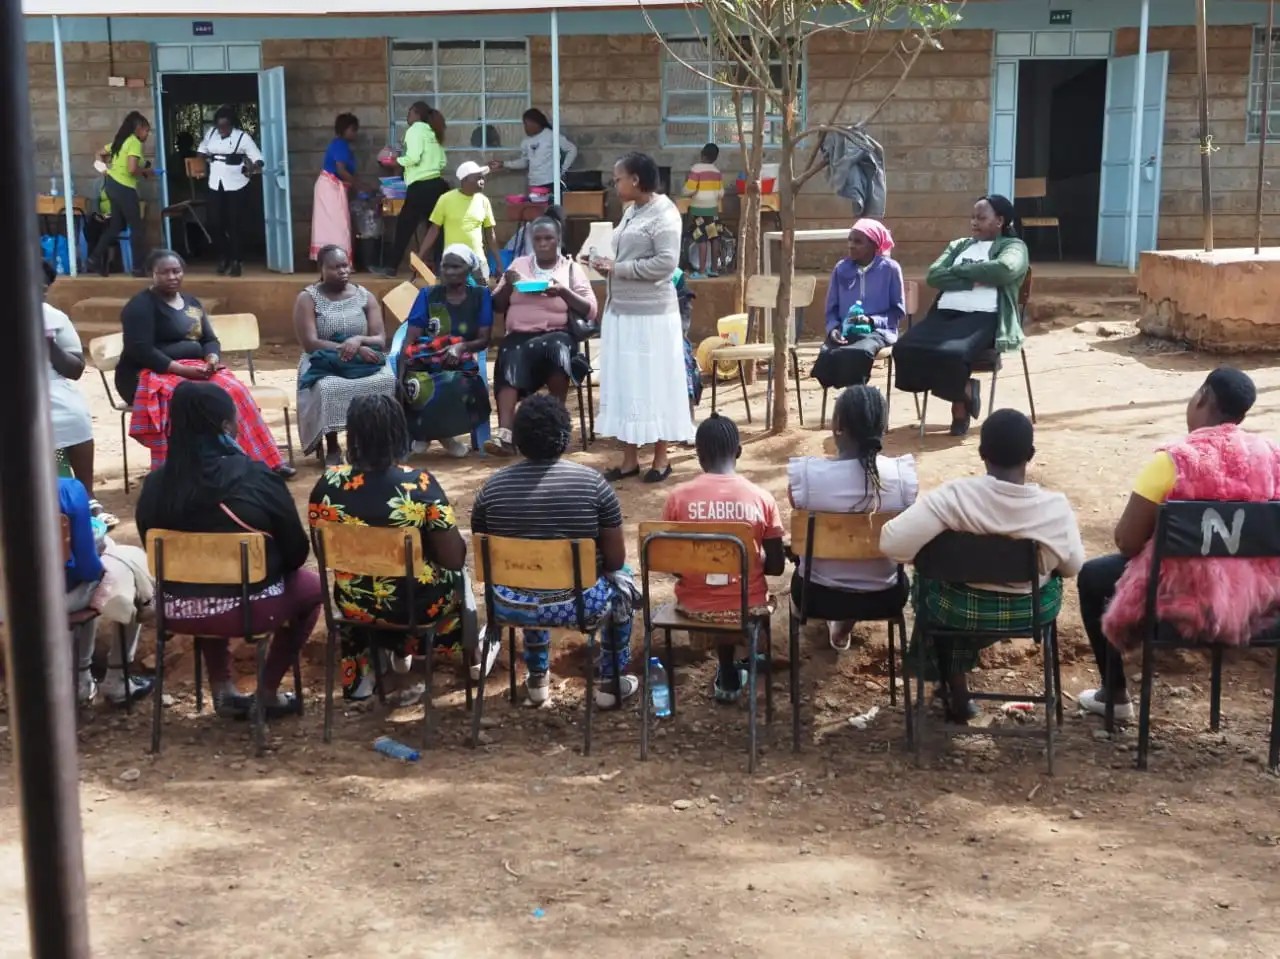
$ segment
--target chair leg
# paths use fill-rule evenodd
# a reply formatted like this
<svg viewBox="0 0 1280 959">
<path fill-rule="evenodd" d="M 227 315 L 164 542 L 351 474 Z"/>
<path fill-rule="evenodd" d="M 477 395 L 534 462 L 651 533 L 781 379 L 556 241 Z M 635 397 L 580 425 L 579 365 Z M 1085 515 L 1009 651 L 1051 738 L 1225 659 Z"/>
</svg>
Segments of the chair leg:
<svg viewBox="0 0 1280 959">
<path fill-rule="evenodd" d="M 765 646 L 766 712 L 766 724 L 771 726 L 774 718 L 773 687 L 773 653 L 772 642 L 771 619 L 764 619 L 763 627 L 765 638 Z"/>
<path fill-rule="evenodd" d="M 923 413 L 920 402 L 919 394 L 913 393 L 913 402 L 917 417 L 923 424 Z"/>
<path fill-rule="evenodd" d="M 673 719 L 676 715 L 676 688 L 675 665 L 673 655 L 672 633 L 671 629 L 665 629 L 665 666 L 667 671 L 670 690 L 670 702 Z"/>
<path fill-rule="evenodd" d="M 825 428 L 825 421 L 829 389 L 824 386 L 822 396 L 822 401 L 820 417 L 820 430 Z"/>
<path fill-rule="evenodd" d="M 124 490 L 127 496 L 129 494 L 131 485 L 128 461 L 128 437 L 126 421 L 127 411 L 122 411 L 120 416 L 122 445 L 122 454 L 124 485 Z"/>
<path fill-rule="evenodd" d="M 301 663 L 300 654 L 295 656 L 293 663 L 293 674 L 295 690 L 295 694 L 298 704 L 298 715 L 302 717 L 304 708 L 304 694 L 301 667 Z"/>
<path fill-rule="evenodd" d="M 890 706 L 897 706 L 895 648 L 895 621 L 890 619 L 887 623 L 888 643 L 888 666 L 890 697 Z"/>
<path fill-rule="evenodd" d="M 1220 727 L 1221 709 L 1221 691 L 1223 648 L 1221 644 L 1215 644 L 1212 653 L 1212 666 L 1210 712 L 1210 730 L 1217 733 Z"/>
<path fill-rule="evenodd" d="M 471 735 L 469 743 L 470 748 L 474 749 L 478 747 L 480 727 L 483 712 L 485 688 L 487 670 L 483 667 L 487 661 L 490 644 L 494 642 L 501 643 L 502 639 L 501 629 L 496 629 L 491 621 L 486 626 L 483 642 L 478 648 L 481 663 L 471 720 Z"/>
<path fill-rule="evenodd" d="M 923 404 L 919 411 L 919 438 L 923 440 L 925 433 L 925 428 L 929 395 L 926 391 L 924 395 Z"/>
<path fill-rule="evenodd" d="M 1046 756 L 1049 776 L 1054 776 L 1054 755 L 1055 711 L 1051 706 L 1051 698 L 1053 694 L 1054 677 L 1052 651 L 1053 639 L 1051 627 L 1046 627 L 1042 633 L 1042 649 L 1044 692 L 1045 731 L 1046 741 Z"/>
<path fill-rule="evenodd" d="M 1052 625 L 1052 650 L 1056 720 L 1060 730 L 1064 723 L 1064 715 L 1063 694 L 1061 680 L 1061 670 L 1059 638 L 1055 621 Z"/>
<path fill-rule="evenodd" d="M 509 700 L 512 705 L 516 705 L 518 701 L 516 669 L 516 630 L 513 626 L 508 628 L 509 680 Z"/>
<path fill-rule="evenodd" d="M 1025 347 L 1020 352 L 1027 392 L 1032 422 L 1036 424 L 1036 413 L 1030 375 L 1025 351 Z"/>
<path fill-rule="evenodd" d="M 801 748 L 800 672 L 800 651 L 799 647 L 800 625 L 792 609 L 788 615 L 789 637 L 789 688 L 792 716 L 792 751 L 798 753 Z"/>
<path fill-rule="evenodd" d="M 204 702 L 202 675 L 203 662 L 202 647 L 202 642 L 200 638 L 194 638 L 193 642 L 194 658 L 194 676 L 197 714 L 202 714 Z"/>
<path fill-rule="evenodd" d="M 122 624 L 117 627 L 118 640 L 120 649 L 122 674 L 126 696 L 125 701 L 126 714 L 132 714 L 132 703 L 130 675 L 130 665 L 128 651 L 128 626 Z"/>
<path fill-rule="evenodd" d="M 893 364 L 892 353 L 887 359 L 886 366 L 887 367 L 885 396 L 886 402 L 886 424 L 889 420 L 891 412 L 891 405 L 893 378 Z"/>
<path fill-rule="evenodd" d="M 904 615 L 900 614 L 897 620 L 897 626 L 902 657 L 902 673 L 904 689 L 903 707 L 906 718 L 906 740 L 909 749 L 913 748 L 914 741 L 911 718 L 912 714 L 911 677 L 907 664 L 906 653 L 908 640 Z"/>
<path fill-rule="evenodd" d="M 1055 229 L 1057 238 L 1058 256 L 1061 262 L 1063 259 L 1063 252 L 1061 230 L 1060 226 Z"/>
<path fill-rule="evenodd" d="M 375 677 L 375 688 L 379 701 L 379 705 L 385 707 L 386 700 L 385 693 L 385 684 L 382 672 L 382 652 L 380 647 L 372 642 L 368 650 L 369 656 Z"/>
<path fill-rule="evenodd" d="M 1147 769 L 1150 734 L 1150 714 L 1154 667 L 1154 652 L 1147 637 L 1142 644 L 1142 676 L 1139 717 L 1139 734 L 1137 754 L 1137 768 L 1142 771 Z"/>
<path fill-rule="evenodd" d="M 717 386 L 719 378 L 716 365 L 713 360 L 712 366 L 711 381 L 711 413 L 714 415 L 717 411 Z"/>
<path fill-rule="evenodd" d="M 425 659 L 425 669 L 423 701 L 424 713 L 422 735 L 422 746 L 424 750 L 430 748 L 433 743 L 434 710 L 433 705 L 433 684 L 434 646 L 435 638 L 434 631 L 429 631 L 427 635 L 422 637 Z"/>
<path fill-rule="evenodd" d="M 258 757 L 264 755 L 266 750 L 266 705 L 263 694 L 263 689 L 265 673 L 267 641 L 262 637 L 255 643 L 256 663 L 256 687 L 254 701 L 255 744 Z"/>
<path fill-rule="evenodd" d="M 922 747 L 925 697 L 924 663 L 925 659 L 924 650 L 926 645 L 924 635 L 925 630 L 921 626 L 918 618 L 914 627 L 917 633 L 916 682 L 916 697 L 914 718 L 908 718 L 908 738 L 915 752 L 917 764 L 921 762 L 921 751 Z"/>
<path fill-rule="evenodd" d="M 589 373 L 586 381 L 587 385 L 587 408 L 588 422 L 589 442 L 594 442 L 595 438 L 594 421 L 594 412 L 593 381 Z"/>
<path fill-rule="evenodd" d="M 166 640 L 162 632 L 158 632 L 156 647 L 156 664 L 154 690 L 152 694 L 153 698 L 151 741 L 151 754 L 159 754 L 161 747 L 161 720 L 164 674 L 165 646 Z"/>
<path fill-rule="evenodd" d="M 295 465 L 295 457 L 292 437 L 290 409 L 286 406 L 283 411 L 286 433 L 286 444 L 290 467 Z"/>
<path fill-rule="evenodd" d="M 651 717 L 650 700 L 649 670 L 648 665 L 652 656 L 652 630 L 645 627 L 643 639 L 643 666 L 640 677 L 641 713 L 640 761 L 647 761 L 648 755 Z M 646 618 L 648 613 L 646 608 Z"/>
<path fill-rule="evenodd" d="M 1280 647 L 1276 652 L 1276 667 L 1273 688 L 1273 705 L 1270 735 L 1268 767 L 1273 773 L 1280 764 Z"/>
<path fill-rule="evenodd" d="M 756 768 L 758 728 L 757 716 L 758 696 L 757 685 L 758 681 L 757 644 L 758 631 L 747 627 L 748 648 L 748 746 L 749 750 L 748 761 L 748 773 L 753 774 Z"/>
<path fill-rule="evenodd" d="M 586 672 L 586 694 L 584 728 L 584 744 L 583 753 L 584 757 L 590 755 L 594 709 L 595 651 L 595 632 L 589 632 L 586 637 L 587 641 Z"/>
<path fill-rule="evenodd" d="M 740 360 L 737 365 L 738 369 L 738 376 L 746 410 L 746 415 L 748 424 L 752 424 L 752 416 L 745 374 L 745 369 L 743 364 Z"/>
<path fill-rule="evenodd" d="M 326 638 L 325 683 L 324 730 L 323 739 L 325 743 L 331 743 L 333 721 L 337 634 L 336 630 L 330 629 Z"/>
<path fill-rule="evenodd" d="M 803 402 L 801 390 L 800 371 L 797 350 L 793 347 L 790 352 L 791 356 L 797 400 L 799 425 L 803 428 L 804 422 Z"/>
<path fill-rule="evenodd" d="M 577 385 L 577 396 L 579 411 L 579 423 L 581 438 L 582 448 L 585 453 L 588 450 L 589 444 L 586 421 L 586 411 L 584 405 L 583 389 L 581 384 Z"/>
<path fill-rule="evenodd" d="M 993 371 L 989 395 L 987 410 L 987 417 L 995 410 L 995 398 L 998 379 L 998 371 Z"/>
<path fill-rule="evenodd" d="M 765 416 L 764 417 L 766 430 L 772 429 L 774 379 L 774 365 L 771 358 L 768 363 L 766 378 Z M 780 388 L 785 397 L 786 380 L 784 371 L 780 384 Z"/>
</svg>

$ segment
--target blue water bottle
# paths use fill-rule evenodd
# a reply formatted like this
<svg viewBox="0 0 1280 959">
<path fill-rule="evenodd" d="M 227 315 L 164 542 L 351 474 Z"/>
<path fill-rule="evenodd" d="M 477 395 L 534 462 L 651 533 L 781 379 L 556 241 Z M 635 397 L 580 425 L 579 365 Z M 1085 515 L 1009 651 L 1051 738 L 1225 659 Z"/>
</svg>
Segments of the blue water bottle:
<svg viewBox="0 0 1280 959">
<path fill-rule="evenodd" d="M 414 762 L 419 760 L 420 756 L 419 752 L 387 736 L 380 736 L 373 744 L 373 748 L 380 753 L 391 758 L 407 762 Z"/>
<path fill-rule="evenodd" d="M 671 713 L 671 691 L 666 671 L 659 657 L 653 657 L 649 660 L 648 669 L 648 677 L 652 707 L 655 716 L 659 718 L 669 717 Z"/>
</svg>

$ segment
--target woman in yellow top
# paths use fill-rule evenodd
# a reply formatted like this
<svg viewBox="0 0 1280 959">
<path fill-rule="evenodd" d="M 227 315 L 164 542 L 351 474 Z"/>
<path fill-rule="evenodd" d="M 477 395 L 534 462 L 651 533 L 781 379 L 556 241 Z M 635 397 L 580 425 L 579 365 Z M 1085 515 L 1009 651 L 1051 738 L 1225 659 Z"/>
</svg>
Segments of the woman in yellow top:
<svg viewBox="0 0 1280 959">
<path fill-rule="evenodd" d="M 154 171 L 143 155 L 143 144 L 149 136 L 151 128 L 149 121 L 138 111 L 128 113 L 113 139 L 97 156 L 107 167 L 104 178 L 104 190 L 110 202 L 111 215 L 108 225 L 99 238 L 89 258 L 87 270 L 99 272 L 104 277 L 108 275 L 110 247 L 127 226 L 130 232 L 135 262 L 141 264 L 148 257 L 137 187 L 139 177 L 151 177 Z M 137 267 L 132 275 L 140 277 L 147 275 Z"/>
<path fill-rule="evenodd" d="M 449 190 L 449 183 L 441 176 L 447 159 L 443 145 L 446 127 L 443 115 L 423 101 L 415 101 L 407 113 L 408 128 L 405 135 L 404 154 L 397 158 L 407 189 L 401 210 L 398 216 L 391 258 L 380 273 L 393 277 L 419 225 L 430 218 L 440 197 Z M 442 247 L 433 260 L 438 262 Z"/>
</svg>

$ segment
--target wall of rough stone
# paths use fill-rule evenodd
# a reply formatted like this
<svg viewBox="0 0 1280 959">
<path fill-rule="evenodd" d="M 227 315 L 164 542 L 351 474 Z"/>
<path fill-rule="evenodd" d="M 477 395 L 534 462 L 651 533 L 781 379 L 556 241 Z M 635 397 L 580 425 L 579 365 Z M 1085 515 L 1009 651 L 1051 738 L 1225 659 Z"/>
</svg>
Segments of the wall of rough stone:
<svg viewBox="0 0 1280 959">
<path fill-rule="evenodd" d="M 1207 36 L 1210 98 L 1209 106 L 1210 130 L 1216 151 L 1211 155 L 1215 246 L 1220 248 L 1254 246 L 1258 145 L 1246 143 L 1247 99 L 1253 27 L 1247 26 L 1210 26 Z M 1149 32 L 1149 49 L 1170 51 L 1170 70 L 1166 108 L 1161 205 L 1158 235 L 1160 249 L 1201 249 L 1203 240 L 1199 134 L 1199 88 L 1195 28 L 1189 27 L 1156 27 Z M 1264 192 L 1264 242 L 1280 243 L 1280 193 L 1268 188 Z M 1137 52 L 1137 30 L 1123 29 L 1116 32 L 1116 55 L 1121 56 Z"/>
</svg>

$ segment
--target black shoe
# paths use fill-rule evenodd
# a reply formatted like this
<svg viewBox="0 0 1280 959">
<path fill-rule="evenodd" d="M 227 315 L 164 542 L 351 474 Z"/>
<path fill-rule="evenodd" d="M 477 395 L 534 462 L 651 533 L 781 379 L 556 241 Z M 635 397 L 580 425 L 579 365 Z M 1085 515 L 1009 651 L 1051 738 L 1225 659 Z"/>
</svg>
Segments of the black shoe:
<svg viewBox="0 0 1280 959">
<path fill-rule="evenodd" d="M 220 260 L 216 270 L 217 275 L 224 275 L 227 273 L 229 266 L 229 262 L 226 260 Z"/>
<path fill-rule="evenodd" d="M 604 472 L 604 478 L 609 482 L 615 482 L 640 475 L 639 465 L 633 469 L 625 472 L 618 467 L 614 467 Z"/>
<path fill-rule="evenodd" d="M 385 267 L 370 267 L 369 273 L 387 278 L 395 278 L 397 275 L 397 271 L 395 268 Z"/>
<path fill-rule="evenodd" d="M 292 693 L 283 693 L 267 703 L 265 708 L 266 718 L 270 720 L 278 719 L 287 716 L 296 715 L 302 713 L 302 702 Z"/>
<path fill-rule="evenodd" d="M 227 275 L 231 277 L 240 277 L 242 274 L 242 265 L 240 261 L 233 261 L 230 265 Z"/>
<path fill-rule="evenodd" d="M 966 406 L 970 418 L 975 419 L 980 417 L 981 413 L 981 385 L 977 379 L 970 379 L 968 385 L 968 395 L 966 401 Z"/>
<path fill-rule="evenodd" d="M 672 468 L 669 463 L 664 470 L 660 470 L 652 468 L 646 472 L 642 479 L 642 483 L 651 484 L 660 483 L 672 475 Z"/>
<path fill-rule="evenodd" d="M 109 269 L 105 260 L 100 262 L 91 258 L 86 261 L 85 268 L 87 273 L 96 273 L 102 277 L 109 277 Z"/>
<path fill-rule="evenodd" d="M 127 693 L 116 694 L 115 690 L 110 691 L 102 690 L 107 701 L 117 706 L 123 706 L 128 703 L 144 699 L 152 693 L 154 686 L 154 679 L 149 676 L 142 676 L 130 675 Z"/>
<path fill-rule="evenodd" d="M 967 416 L 965 418 L 953 420 L 949 432 L 950 436 L 958 437 L 967 435 L 971 424 L 971 417 Z"/>
<path fill-rule="evenodd" d="M 213 699 L 215 715 L 225 719 L 247 720 L 252 710 L 254 700 L 252 695 L 237 692 L 220 695 L 215 695 Z"/>
<path fill-rule="evenodd" d="M 283 463 L 281 466 L 275 468 L 272 472 L 288 481 L 296 476 L 297 470 L 293 467 Z"/>
</svg>

